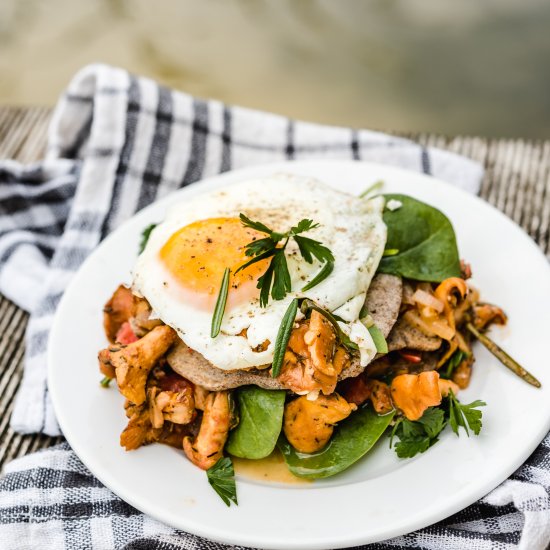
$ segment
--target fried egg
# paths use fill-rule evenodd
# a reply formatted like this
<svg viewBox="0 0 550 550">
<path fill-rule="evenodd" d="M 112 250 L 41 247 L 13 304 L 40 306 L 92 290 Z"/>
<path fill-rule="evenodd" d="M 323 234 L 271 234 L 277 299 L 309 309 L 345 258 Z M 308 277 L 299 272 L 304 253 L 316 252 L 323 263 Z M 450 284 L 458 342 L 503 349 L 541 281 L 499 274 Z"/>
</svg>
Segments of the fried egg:
<svg viewBox="0 0 550 550">
<path fill-rule="evenodd" d="M 368 331 L 358 318 L 368 288 L 382 256 L 386 240 L 386 227 L 382 219 L 384 203 L 382 197 L 366 200 L 339 192 L 318 181 L 299 176 L 277 175 L 271 177 L 246 181 L 188 199 L 171 207 L 164 222 L 154 229 L 133 271 L 133 291 L 149 300 L 156 316 L 175 329 L 182 340 L 192 349 L 200 353 L 217 368 L 231 370 L 268 366 L 272 363 L 276 336 L 290 301 L 296 297 L 306 297 L 342 317 L 341 328 L 359 347 L 362 365 L 366 365 L 376 354 L 376 348 Z M 269 264 L 269 259 L 258 262 L 235 274 L 236 269 L 250 259 L 245 254 L 245 247 L 249 242 L 265 237 L 264 233 L 243 226 L 239 218 L 240 212 L 278 232 L 285 232 L 305 217 L 320 225 L 304 235 L 320 242 L 331 250 L 335 259 L 332 274 L 309 291 L 301 291 L 323 266 L 316 259 L 310 264 L 303 259 L 295 242 L 290 240 L 285 251 L 293 290 L 281 300 L 270 299 L 265 307 L 260 306 L 257 282 Z M 213 312 L 225 268 L 231 269 L 228 297 L 220 333 L 215 339 L 210 336 Z"/>
</svg>

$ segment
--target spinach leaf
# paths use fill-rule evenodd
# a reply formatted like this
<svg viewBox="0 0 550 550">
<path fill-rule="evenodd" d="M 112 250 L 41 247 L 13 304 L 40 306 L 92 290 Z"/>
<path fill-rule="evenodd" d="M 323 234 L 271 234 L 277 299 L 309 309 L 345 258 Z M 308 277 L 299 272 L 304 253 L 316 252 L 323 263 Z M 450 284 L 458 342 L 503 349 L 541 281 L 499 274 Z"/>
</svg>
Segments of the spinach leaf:
<svg viewBox="0 0 550 550">
<path fill-rule="evenodd" d="M 309 479 L 324 478 L 338 474 L 349 467 L 367 453 L 374 445 L 388 427 L 394 415 L 394 412 L 381 416 L 376 414 L 369 405 L 358 410 L 336 428 L 333 436 L 327 446 L 318 452 L 310 454 L 298 452 L 290 444 L 282 434 L 279 440 L 277 446 L 281 452 L 290 471 L 296 476 Z"/>
<path fill-rule="evenodd" d="M 238 457 L 250 459 L 259 459 L 268 456 L 274 449 L 282 427 L 286 391 L 282 390 L 267 390 L 254 386 L 246 386 L 239 389 L 236 393 L 240 416 L 240 421 L 236 429 L 231 431 L 225 449 L 231 454 Z"/>
<path fill-rule="evenodd" d="M 385 248 L 398 250 L 398 254 L 382 257 L 378 268 L 379 272 L 392 274 L 419 281 L 440 282 L 448 277 L 461 277 L 459 257 L 454 230 L 449 220 L 442 212 L 431 206 L 406 195 L 396 194 L 385 194 L 386 200 L 396 200 L 402 203 L 401 207 L 392 211 L 386 208 L 383 217 L 388 229 L 388 237 Z"/>
</svg>

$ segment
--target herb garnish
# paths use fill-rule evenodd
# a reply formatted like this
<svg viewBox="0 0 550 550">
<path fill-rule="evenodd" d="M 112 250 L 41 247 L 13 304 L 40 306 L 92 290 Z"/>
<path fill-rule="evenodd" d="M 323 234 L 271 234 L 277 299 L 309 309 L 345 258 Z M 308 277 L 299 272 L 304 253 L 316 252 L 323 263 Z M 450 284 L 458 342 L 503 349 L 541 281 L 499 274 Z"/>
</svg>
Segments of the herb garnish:
<svg viewBox="0 0 550 550">
<path fill-rule="evenodd" d="M 320 226 L 309 219 L 303 219 L 295 226 L 285 233 L 277 233 L 259 221 L 253 221 L 241 213 L 240 218 L 244 226 L 269 235 L 267 237 L 248 243 L 245 248 L 245 254 L 252 259 L 239 267 L 235 273 L 257 262 L 271 257 L 270 264 L 265 272 L 258 280 L 257 287 L 260 291 L 260 305 L 265 308 L 269 299 L 269 294 L 275 300 L 282 300 L 291 290 L 291 280 L 285 253 L 285 249 L 291 237 L 297 244 L 302 256 L 307 263 L 313 263 L 313 257 L 325 264 L 313 280 L 306 286 L 307 290 L 318 284 L 330 274 L 333 268 L 334 258 L 332 252 L 318 241 L 301 235 Z"/>
<path fill-rule="evenodd" d="M 290 337 L 298 309 L 298 299 L 294 298 L 290 303 L 284 316 L 277 334 L 274 349 L 274 354 L 272 364 L 272 369 L 271 373 L 274 378 L 278 376 L 282 365 L 285 353 Z"/>
<path fill-rule="evenodd" d="M 417 453 L 422 453 L 438 441 L 438 436 L 448 423 L 454 433 L 459 436 L 459 426 L 464 428 L 468 436 L 471 429 L 475 435 L 479 435 L 482 425 L 482 412 L 477 408 L 487 405 L 483 401 L 477 400 L 469 404 L 461 404 L 456 398 L 451 389 L 446 401 L 446 406 L 428 408 L 420 419 L 416 421 L 411 421 L 405 418 L 399 419 L 393 427 L 390 438 L 390 447 L 392 446 L 394 437 L 398 437 L 399 441 L 394 447 L 399 458 L 413 458 Z"/>
<path fill-rule="evenodd" d="M 219 334 L 227 300 L 229 284 L 230 272 L 230 268 L 225 268 L 223 276 L 212 319 L 211 330 L 211 338 L 215 338 Z"/>
<path fill-rule="evenodd" d="M 469 429 L 471 429 L 475 435 L 479 435 L 482 425 L 482 411 L 478 410 L 477 407 L 487 406 L 485 402 L 480 400 L 477 400 L 469 404 L 461 404 L 456 398 L 452 390 L 449 390 L 449 423 L 453 431 L 457 435 L 459 435 L 459 427 L 463 427 L 469 437 Z"/>
<path fill-rule="evenodd" d="M 105 388 L 108 388 L 112 380 L 112 378 L 106 376 L 100 381 L 100 385 Z"/>
<path fill-rule="evenodd" d="M 235 480 L 234 475 L 234 470 L 232 462 L 229 457 L 222 457 L 217 461 L 215 465 L 210 468 L 206 471 L 208 481 L 213 488 L 223 501 L 228 507 L 233 503 L 238 505 Z"/>
<path fill-rule="evenodd" d="M 444 411 L 442 409 L 433 407 L 426 410 L 421 418 L 417 421 L 411 421 L 405 418 L 402 418 L 396 422 L 391 433 L 390 446 L 391 448 L 394 436 L 398 437 L 399 441 L 395 446 L 395 451 L 399 458 L 410 458 L 419 453 L 423 453 L 431 446 L 438 441 L 438 435 L 442 431 L 446 424 Z"/>
<path fill-rule="evenodd" d="M 141 254 L 144 250 L 150 237 L 151 233 L 158 224 L 154 223 L 153 223 L 149 225 L 142 231 L 142 235 L 140 243 L 138 250 L 138 254 Z"/>
</svg>

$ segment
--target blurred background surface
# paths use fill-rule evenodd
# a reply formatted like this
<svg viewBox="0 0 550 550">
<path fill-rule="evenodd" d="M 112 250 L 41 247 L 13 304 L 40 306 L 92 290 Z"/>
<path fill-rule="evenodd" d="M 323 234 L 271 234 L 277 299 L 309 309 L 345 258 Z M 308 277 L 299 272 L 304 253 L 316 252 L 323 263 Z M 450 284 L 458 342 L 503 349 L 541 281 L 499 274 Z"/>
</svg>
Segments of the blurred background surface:
<svg viewBox="0 0 550 550">
<path fill-rule="evenodd" d="M 324 123 L 384 129 L 509 137 L 550 138 L 550 4 L 549 0 L 319 0 L 47 0 L 0 0 L 0 105 L 52 105 L 74 72 L 87 63 L 99 61 L 121 66 L 193 94 Z"/>
</svg>

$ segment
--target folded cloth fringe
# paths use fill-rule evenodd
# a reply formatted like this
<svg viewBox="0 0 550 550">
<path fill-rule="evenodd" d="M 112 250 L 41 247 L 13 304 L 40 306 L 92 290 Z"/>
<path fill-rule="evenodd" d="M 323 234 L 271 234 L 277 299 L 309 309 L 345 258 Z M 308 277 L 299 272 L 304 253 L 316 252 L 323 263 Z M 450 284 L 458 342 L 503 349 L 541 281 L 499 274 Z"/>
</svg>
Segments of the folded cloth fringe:
<svg viewBox="0 0 550 550">
<path fill-rule="evenodd" d="M 475 194 L 479 189 L 483 169 L 476 163 L 445 151 L 422 147 L 408 140 L 376 132 L 323 126 L 200 99 L 162 87 L 152 81 L 106 65 L 90 65 L 76 75 L 56 107 L 49 130 L 47 156 L 43 162 L 26 168 L 10 160 L 0 164 L 0 291 L 31 313 L 26 338 L 25 370 L 11 422 L 14 429 L 23 433 L 42 432 L 53 436 L 60 433 L 47 391 L 45 358 L 48 334 L 58 301 L 77 268 L 105 236 L 140 209 L 172 191 L 206 177 L 232 169 L 281 160 L 326 158 L 374 161 L 432 175 Z M 100 485 L 65 445 L 11 462 L 0 485 L 1 511 L 0 540 L 10 547 L 123 548 L 149 547 L 178 548 L 213 547 L 200 539 L 171 529 L 137 512 Z M 542 541 L 550 540 L 548 439 L 514 477 L 486 498 L 443 523 L 372 548 L 418 547 L 427 548 L 512 548 L 519 542 L 522 548 L 543 548 Z"/>
</svg>

